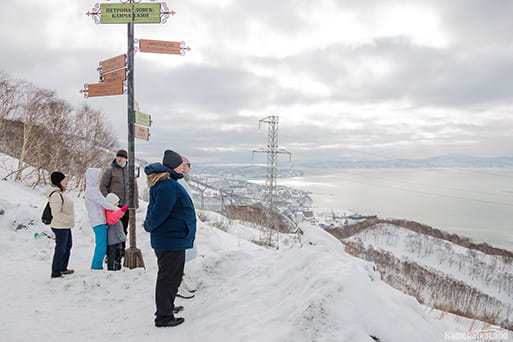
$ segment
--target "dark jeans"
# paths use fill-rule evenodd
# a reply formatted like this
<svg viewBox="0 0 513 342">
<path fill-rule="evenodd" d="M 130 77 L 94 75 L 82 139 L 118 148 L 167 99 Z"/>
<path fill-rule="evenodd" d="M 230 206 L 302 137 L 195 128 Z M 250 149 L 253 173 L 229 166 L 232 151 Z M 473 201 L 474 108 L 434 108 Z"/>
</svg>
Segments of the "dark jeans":
<svg viewBox="0 0 513 342">
<path fill-rule="evenodd" d="M 155 253 L 157 257 L 158 270 L 155 293 L 156 309 L 155 317 L 155 322 L 164 322 L 167 320 L 174 318 L 173 312 L 174 306 L 174 302 L 178 288 L 182 280 L 185 260 L 185 250 L 173 251 L 157 251 L 156 249 Z"/>
<path fill-rule="evenodd" d="M 51 277 L 59 277 L 63 271 L 67 270 L 68 265 L 70 256 L 70 252 L 72 247 L 72 238 L 71 229 L 58 229 L 52 228 L 56 238 L 55 241 L 55 249 L 52 264 L 52 270 Z"/>
<path fill-rule="evenodd" d="M 107 264 L 108 270 L 114 271 L 119 270 L 121 270 L 121 261 L 124 249 L 122 244 L 120 241 L 120 243 L 109 245 L 107 247 Z"/>
</svg>

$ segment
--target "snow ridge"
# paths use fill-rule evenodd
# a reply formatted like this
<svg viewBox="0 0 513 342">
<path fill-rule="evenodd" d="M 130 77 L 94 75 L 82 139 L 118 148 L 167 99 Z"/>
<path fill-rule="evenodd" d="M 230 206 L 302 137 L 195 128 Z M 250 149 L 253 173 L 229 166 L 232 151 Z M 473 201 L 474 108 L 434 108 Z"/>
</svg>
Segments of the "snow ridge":
<svg viewBox="0 0 513 342">
<path fill-rule="evenodd" d="M 415 296 L 419 301 L 438 308 L 450 308 L 449 311 L 468 317 L 477 318 L 512 329 L 513 305 L 513 259 L 504 255 L 492 255 L 458 245 L 448 241 L 430 236 L 383 221 L 376 221 L 375 223 L 355 234 L 342 239 L 348 253 L 376 263 L 386 282 L 404 292 Z M 335 234 L 344 227 L 331 231 Z"/>
</svg>

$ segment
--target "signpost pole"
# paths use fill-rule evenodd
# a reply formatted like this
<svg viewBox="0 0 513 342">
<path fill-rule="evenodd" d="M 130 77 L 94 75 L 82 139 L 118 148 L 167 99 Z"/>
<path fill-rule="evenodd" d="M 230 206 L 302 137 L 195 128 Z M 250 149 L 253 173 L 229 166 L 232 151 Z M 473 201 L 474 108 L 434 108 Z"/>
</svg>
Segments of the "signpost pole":
<svg viewBox="0 0 513 342">
<path fill-rule="evenodd" d="M 128 151 L 128 183 L 129 247 L 125 252 L 124 266 L 132 269 L 138 267 L 145 267 L 141 252 L 136 245 L 135 165 L 135 137 L 149 141 L 149 128 L 135 125 L 136 121 L 136 115 L 134 105 L 134 23 L 165 23 L 170 15 L 174 15 L 175 11 L 169 11 L 166 3 L 141 3 L 141 0 L 121 0 L 121 4 L 96 3 L 92 10 L 85 14 L 91 16 L 96 24 L 122 24 L 127 23 L 127 35 L 128 39 L 127 54 L 114 57 L 100 62 L 100 84 L 84 84 L 84 88 L 80 91 L 85 97 L 94 96 L 120 95 L 124 93 L 123 88 L 126 75 L 127 94 Z M 148 40 L 144 40 L 140 51 L 184 55 L 190 48 L 185 46 L 185 42 L 175 42 Z M 143 113 L 138 113 L 138 125 L 151 126 L 151 117 Z M 122 73 L 126 65 L 127 75 Z"/>
<path fill-rule="evenodd" d="M 145 267 L 141 251 L 136 248 L 136 232 L 135 234 L 136 222 L 135 191 L 135 142 L 134 125 L 135 121 L 134 98 L 134 15 L 136 15 L 132 6 L 132 20 L 127 24 L 128 30 L 128 35 L 127 68 L 128 72 L 127 83 L 128 87 L 127 104 L 128 126 L 128 152 L 129 156 L 128 165 L 129 189 L 129 237 L 130 247 L 125 251 L 124 266 L 132 269 L 138 267 Z M 130 1 L 133 7 L 133 0 Z"/>
</svg>

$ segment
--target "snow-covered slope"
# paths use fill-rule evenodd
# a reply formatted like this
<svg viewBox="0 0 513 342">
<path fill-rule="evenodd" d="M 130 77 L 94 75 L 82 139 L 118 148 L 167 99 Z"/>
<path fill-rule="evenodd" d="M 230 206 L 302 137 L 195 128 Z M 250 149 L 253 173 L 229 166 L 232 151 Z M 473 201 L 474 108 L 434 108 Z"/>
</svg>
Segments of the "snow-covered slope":
<svg viewBox="0 0 513 342">
<path fill-rule="evenodd" d="M 431 236 L 384 221 L 371 224 L 371 226 L 341 240 L 346 244 L 346 251 L 370 261 L 375 262 L 384 279 L 393 286 L 415 296 L 427 304 L 439 307 L 449 306 L 451 311 L 495 322 L 510 328 L 513 323 L 513 259 L 505 255 L 492 255 L 445 240 Z M 344 232 L 344 227 L 331 230 L 336 235 Z"/>
<path fill-rule="evenodd" d="M 478 288 L 488 294 L 506 302 L 513 298 L 513 265 L 510 259 L 485 254 L 481 251 L 473 250 L 442 240 L 429 236 L 417 233 L 407 229 L 389 224 L 380 224 L 374 229 L 367 229 L 347 240 L 361 242 L 366 246 L 375 246 L 390 252 L 399 258 L 413 261 L 420 265 L 440 271 L 452 276 L 456 280 L 461 281 Z"/>
<path fill-rule="evenodd" d="M 2 268 L 0 319 L 0 335 L 2 341 L 280 341 L 373 341 L 371 335 L 383 341 L 443 341 L 446 333 L 467 330 L 451 321 L 436 320 L 412 297 L 407 296 L 382 282 L 370 264 L 346 254 L 335 238 L 315 226 L 303 226 L 304 234 L 301 246 L 292 244 L 279 250 L 262 248 L 213 227 L 214 217 L 206 212 L 207 221 L 199 224 L 197 243 L 200 256 L 186 266 L 186 273 L 199 281 L 199 287 L 195 298 L 187 300 L 177 299 L 178 304 L 186 306 L 183 315 L 187 321 L 177 328 L 155 329 L 153 323 L 156 264 L 147 234 L 139 226 L 145 211 L 144 202 L 138 216 L 137 245 L 142 251 L 146 269 L 124 269 L 118 272 L 89 270 L 94 244 L 94 235 L 88 224 L 83 201 L 75 195 L 76 226 L 73 230 L 73 246 L 70 265 L 76 272 L 61 279 L 50 279 L 50 268 L 54 242 L 41 233 L 51 234 L 50 229 L 38 221 L 46 200 L 39 192 L 9 181 L 0 181 L 0 252 Z M 42 234 L 40 238 L 34 238 L 35 233 Z"/>
</svg>

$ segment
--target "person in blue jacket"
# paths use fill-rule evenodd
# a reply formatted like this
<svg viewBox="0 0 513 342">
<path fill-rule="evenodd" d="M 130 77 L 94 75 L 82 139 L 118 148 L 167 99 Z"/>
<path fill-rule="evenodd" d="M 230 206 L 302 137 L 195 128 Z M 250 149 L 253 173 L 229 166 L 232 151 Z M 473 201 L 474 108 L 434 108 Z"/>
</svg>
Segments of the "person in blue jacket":
<svg viewBox="0 0 513 342">
<path fill-rule="evenodd" d="M 149 191 L 149 202 L 143 228 L 150 233 L 151 245 L 157 257 L 158 269 L 155 293 L 156 310 L 155 327 L 167 327 L 179 325 L 184 322 L 184 318 L 173 316 L 184 307 L 175 307 L 174 302 L 178 288 L 182 280 L 185 260 L 185 250 L 193 247 L 196 230 L 196 217 L 193 203 L 186 190 L 176 181 L 182 177 L 183 165 L 182 157 L 177 153 L 171 150 L 165 150 L 162 163 L 153 163 L 145 167 Z"/>
</svg>

